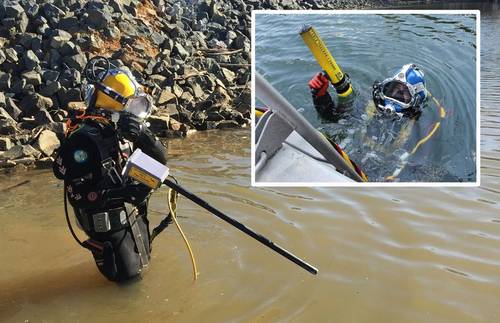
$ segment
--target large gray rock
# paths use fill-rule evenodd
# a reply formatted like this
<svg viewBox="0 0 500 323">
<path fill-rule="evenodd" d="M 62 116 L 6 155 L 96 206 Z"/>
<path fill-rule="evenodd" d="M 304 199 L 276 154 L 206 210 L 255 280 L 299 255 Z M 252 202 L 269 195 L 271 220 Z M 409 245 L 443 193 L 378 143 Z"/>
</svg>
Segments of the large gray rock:
<svg viewBox="0 0 500 323">
<path fill-rule="evenodd" d="M 35 124 L 38 125 L 44 125 L 49 124 L 53 122 L 53 120 L 50 114 L 47 110 L 44 109 L 40 109 L 33 114 Z"/>
<path fill-rule="evenodd" d="M 50 49 L 50 58 L 48 62 L 49 63 L 49 67 L 54 70 L 58 70 L 61 68 L 62 62 L 62 57 L 58 51 L 59 50 L 54 49 Z"/>
<path fill-rule="evenodd" d="M 177 84 L 176 83 L 173 87 L 173 91 L 175 95 L 179 98 L 182 96 L 183 92 L 182 88 Z"/>
<path fill-rule="evenodd" d="M 109 3 L 110 7 L 113 8 L 113 9 L 116 13 L 123 14 L 125 13 L 124 5 L 122 0 L 110 0 Z"/>
<path fill-rule="evenodd" d="M 0 72 L 0 91 L 9 91 L 11 87 L 11 80 L 12 78 L 10 73 L 5 73 L 1 71 Z"/>
<path fill-rule="evenodd" d="M 61 17 L 64 16 L 65 12 L 63 10 L 52 3 L 46 1 L 43 5 L 43 12 L 45 17 L 55 23 L 58 22 Z M 65 1 L 68 2 L 73 2 L 71 1 Z M 64 4 L 64 2 L 59 2 Z"/>
<path fill-rule="evenodd" d="M 5 109 L 0 107 L 0 119 L 4 119 L 13 120 L 13 119 L 10 115 Z"/>
<path fill-rule="evenodd" d="M 0 154 L 0 168 L 12 168 L 16 166 L 17 164 L 15 162 L 8 160 L 4 160 L 2 156 L 2 154 Z"/>
<path fill-rule="evenodd" d="M 7 159 L 14 160 L 19 159 L 25 157 L 33 157 L 38 158 L 41 154 L 41 153 L 30 145 L 26 144 L 28 145 L 17 145 L 11 148 L 3 154 L 2 158 Z"/>
<path fill-rule="evenodd" d="M 0 49 L 0 64 L 4 63 L 6 59 L 6 56 L 3 50 L 2 49 L 1 47 Z"/>
<path fill-rule="evenodd" d="M 223 120 L 218 123 L 216 127 L 218 129 L 236 128 L 240 127 L 237 121 L 233 120 Z"/>
<path fill-rule="evenodd" d="M 40 62 L 40 61 L 36 55 L 32 50 L 27 50 L 23 55 L 23 59 L 25 67 L 28 70 L 32 70 L 39 66 Z"/>
<path fill-rule="evenodd" d="M 50 157 L 44 157 L 42 158 L 41 158 L 35 162 L 37 168 L 43 169 L 47 169 L 52 168 L 53 162 L 54 162 L 54 158 Z"/>
<path fill-rule="evenodd" d="M 235 39 L 234 40 L 232 44 L 232 47 L 236 49 L 242 49 L 246 52 L 248 52 L 250 49 L 250 43 L 249 39 L 245 36 L 241 34 Z"/>
<path fill-rule="evenodd" d="M 47 84 L 40 89 L 40 94 L 46 97 L 50 97 L 55 94 L 61 89 L 61 85 L 60 82 L 57 81 L 53 82 L 49 81 Z"/>
<path fill-rule="evenodd" d="M 68 56 L 64 57 L 63 61 L 69 66 L 67 67 L 73 68 L 79 70 L 83 70 L 87 62 L 87 58 L 83 52 L 70 56 Z"/>
<path fill-rule="evenodd" d="M 50 42 L 50 46 L 55 49 L 59 49 L 63 47 L 66 43 L 70 41 L 71 37 L 70 33 L 69 35 L 65 35 L 53 36 Z"/>
<path fill-rule="evenodd" d="M 200 84 L 196 83 L 191 86 L 191 87 L 193 91 L 194 97 L 198 99 L 203 99 L 201 98 L 205 96 L 205 94 Z"/>
<path fill-rule="evenodd" d="M 6 151 L 10 149 L 13 145 L 13 144 L 9 137 L 0 137 L 0 151 Z"/>
<path fill-rule="evenodd" d="M 0 92 L 0 108 L 2 108 L 6 106 L 6 100 L 5 96 L 3 92 Z"/>
<path fill-rule="evenodd" d="M 189 54 L 186 50 L 180 43 L 176 43 L 174 46 L 173 52 L 178 55 L 182 59 L 186 59 L 189 55 Z"/>
<path fill-rule="evenodd" d="M 36 160 L 36 158 L 32 156 L 27 156 L 29 157 L 24 157 L 12 160 L 12 161 L 16 163 L 16 165 L 28 165 L 33 164 Z"/>
<path fill-rule="evenodd" d="M 68 56 L 78 54 L 79 50 L 79 49 L 73 42 L 69 41 L 67 41 L 60 47 L 59 52 L 64 56 Z"/>
<path fill-rule="evenodd" d="M 87 20 L 90 25 L 95 28 L 99 30 L 105 28 L 112 20 L 111 14 L 102 10 L 94 8 L 92 8 L 87 11 L 88 16 Z"/>
<path fill-rule="evenodd" d="M 65 108 L 68 104 L 70 102 L 78 101 L 82 101 L 82 97 L 81 90 L 78 88 L 72 88 L 68 89 L 61 89 L 58 93 L 59 102 L 60 102 L 62 108 Z"/>
<path fill-rule="evenodd" d="M 48 81 L 54 82 L 58 80 L 60 74 L 58 71 L 50 70 L 46 70 L 42 72 L 42 78 L 44 82 L 50 82 Z"/>
<path fill-rule="evenodd" d="M 17 132 L 17 128 L 16 123 L 13 119 L 0 119 L 0 134 L 5 135 L 11 135 L 16 133 Z"/>
<path fill-rule="evenodd" d="M 25 5 L 25 11 L 29 18 L 35 18 L 39 11 L 40 7 L 39 5 L 33 2 L 32 2 Z"/>
<path fill-rule="evenodd" d="M 37 111 L 42 109 L 49 110 L 53 105 L 53 101 L 49 98 L 48 98 L 36 93 L 32 93 L 30 94 L 26 94 L 19 104 L 20 109 L 23 111 L 24 115 L 28 116 L 32 116 Z"/>
<path fill-rule="evenodd" d="M 17 21 L 17 25 L 16 27 L 18 31 L 22 33 L 26 32 L 27 28 L 29 24 L 29 20 L 27 15 L 23 12 Z"/>
<path fill-rule="evenodd" d="M 223 74 L 224 78 L 229 82 L 227 83 L 232 83 L 234 81 L 235 77 L 236 76 L 234 72 L 230 70 L 225 68 L 221 68 L 222 76 Z"/>
<path fill-rule="evenodd" d="M 27 84 L 31 84 L 34 86 L 39 86 L 41 83 L 41 76 L 38 72 L 34 71 L 30 71 L 22 74 L 22 78 L 24 78 L 25 79 Z"/>
<path fill-rule="evenodd" d="M 61 122 L 54 122 L 44 126 L 47 127 L 45 128 L 54 132 L 60 137 L 64 136 L 65 130 L 65 123 Z"/>
<path fill-rule="evenodd" d="M 21 45 L 26 49 L 32 49 L 32 47 L 33 39 L 38 37 L 38 35 L 30 33 L 22 33 L 24 34 L 19 34 L 17 38 L 17 42 Z"/>
<path fill-rule="evenodd" d="M 2 5 L 4 12 L 5 18 L 18 18 L 23 12 L 24 14 L 24 9 L 19 3 L 12 1 L 5 1 Z"/>
<path fill-rule="evenodd" d="M 176 96 L 169 90 L 163 90 L 160 95 L 160 96 L 158 100 L 158 105 L 162 105 L 176 99 Z"/>
<path fill-rule="evenodd" d="M 22 113 L 22 112 L 17 105 L 14 100 L 15 99 L 9 98 L 7 98 L 5 102 L 5 106 L 4 108 L 5 110 L 13 119 L 18 120 L 19 115 Z"/>
<path fill-rule="evenodd" d="M 56 133 L 53 132 L 49 130 L 43 130 L 38 137 L 34 146 L 34 147 L 40 151 L 45 155 L 49 157 L 53 154 L 54 150 L 58 148 L 60 146 L 60 142 L 56 134 Z"/>
<path fill-rule="evenodd" d="M 17 95 L 19 95 L 24 92 L 34 92 L 34 86 L 28 87 L 26 80 L 26 79 L 17 76 L 13 76 L 12 80 L 11 87 L 8 92 L 11 92 Z"/>
<path fill-rule="evenodd" d="M 163 43 L 167 38 L 167 36 L 163 34 L 157 32 L 153 32 L 150 37 L 151 37 L 152 42 L 157 46 L 161 46 Z"/>
<path fill-rule="evenodd" d="M 72 16 L 68 16 L 63 18 L 59 20 L 58 28 L 59 28 L 66 31 L 74 33 L 78 31 L 80 29 L 78 17 Z"/>
<path fill-rule="evenodd" d="M 6 48 L 4 51 L 6 57 L 6 61 L 10 63 L 14 64 L 18 62 L 18 56 L 16 50 L 12 48 Z"/>
</svg>

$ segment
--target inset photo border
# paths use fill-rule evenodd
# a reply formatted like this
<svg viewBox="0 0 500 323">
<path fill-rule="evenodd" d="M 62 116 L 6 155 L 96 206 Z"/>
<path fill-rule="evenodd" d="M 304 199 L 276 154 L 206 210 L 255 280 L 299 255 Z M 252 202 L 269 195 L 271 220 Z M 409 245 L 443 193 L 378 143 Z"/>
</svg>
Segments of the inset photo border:
<svg viewBox="0 0 500 323">
<path fill-rule="evenodd" d="M 480 186 L 480 10 L 253 10 L 252 15 L 252 103 L 251 186 L 312 187 L 320 186 L 407 187 Z"/>
</svg>

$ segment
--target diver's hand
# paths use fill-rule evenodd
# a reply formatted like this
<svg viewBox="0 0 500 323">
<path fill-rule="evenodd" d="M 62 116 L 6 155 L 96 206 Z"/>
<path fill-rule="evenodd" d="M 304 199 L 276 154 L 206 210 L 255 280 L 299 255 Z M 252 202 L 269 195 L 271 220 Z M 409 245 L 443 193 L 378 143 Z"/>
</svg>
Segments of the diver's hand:
<svg viewBox="0 0 500 323">
<path fill-rule="evenodd" d="M 309 86 L 311 89 L 312 94 L 318 97 L 324 96 L 327 92 L 329 84 L 329 80 L 324 72 L 318 72 L 309 82 Z"/>
<path fill-rule="evenodd" d="M 143 129 L 144 125 L 141 119 L 133 114 L 126 112 L 122 112 L 119 119 L 117 123 L 118 134 L 122 137 L 130 141 L 135 142 L 140 135 Z"/>
</svg>

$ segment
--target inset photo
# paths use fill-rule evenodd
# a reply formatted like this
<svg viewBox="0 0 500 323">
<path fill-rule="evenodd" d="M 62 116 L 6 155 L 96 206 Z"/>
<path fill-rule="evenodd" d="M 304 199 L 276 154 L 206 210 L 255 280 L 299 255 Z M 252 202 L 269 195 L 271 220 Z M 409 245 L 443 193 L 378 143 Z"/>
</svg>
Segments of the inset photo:
<svg viewBox="0 0 500 323">
<path fill-rule="evenodd" d="M 438 10 L 292 11 L 256 11 L 252 15 L 253 76 L 252 186 L 479 186 L 479 129 L 480 91 L 479 86 L 480 14 L 478 10 Z"/>
</svg>

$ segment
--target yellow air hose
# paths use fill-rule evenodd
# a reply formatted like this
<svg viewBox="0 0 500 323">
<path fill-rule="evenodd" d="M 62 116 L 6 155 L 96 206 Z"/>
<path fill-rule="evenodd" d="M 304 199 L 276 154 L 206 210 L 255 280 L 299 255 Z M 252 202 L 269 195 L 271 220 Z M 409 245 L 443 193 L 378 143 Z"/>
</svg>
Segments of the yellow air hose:
<svg viewBox="0 0 500 323">
<path fill-rule="evenodd" d="M 180 233 L 187 248 L 191 259 L 193 274 L 193 281 L 196 281 L 199 274 L 197 268 L 195 259 L 194 254 L 188 240 L 183 231 L 180 225 L 177 220 L 176 212 L 177 204 L 178 193 L 170 188 L 168 191 L 168 204 L 171 215 L 174 222 L 179 232 Z"/>
<path fill-rule="evenodd" d="M 301 31 L 300 34 L 303 40 L 308 47 L 320 66 L 328 75 L 339 97 L 345 98 L 352 94 L 353 90 L 348 77 L 345 73 L 343 73 L 328 49 L 316 31 L 312 26 L 304 26 Z"/>
<path fill-rule="evenodd" d="M 432 95 L 430 91 L 428 91 L 429 96 L 431 97 L 438 108 L 440 115 L 440 119 L 434 125 L 431 131 L 424 137 L 420 140 L 418 142 L 409 154 L 405 154 L 404 158 L 401 159 L 402 163 L 400 167 L 394 171 L 392 175 L 386 177 L 386 180 L 390 181 L 394 181 L 399 175 L 406 165 L 410 156 L 416 153 L 419 147 L 429 140 L 436 132 L 440 126 L 442 121 L 446 116 L 446 111 L 442 104 Z"/>
</svg>

